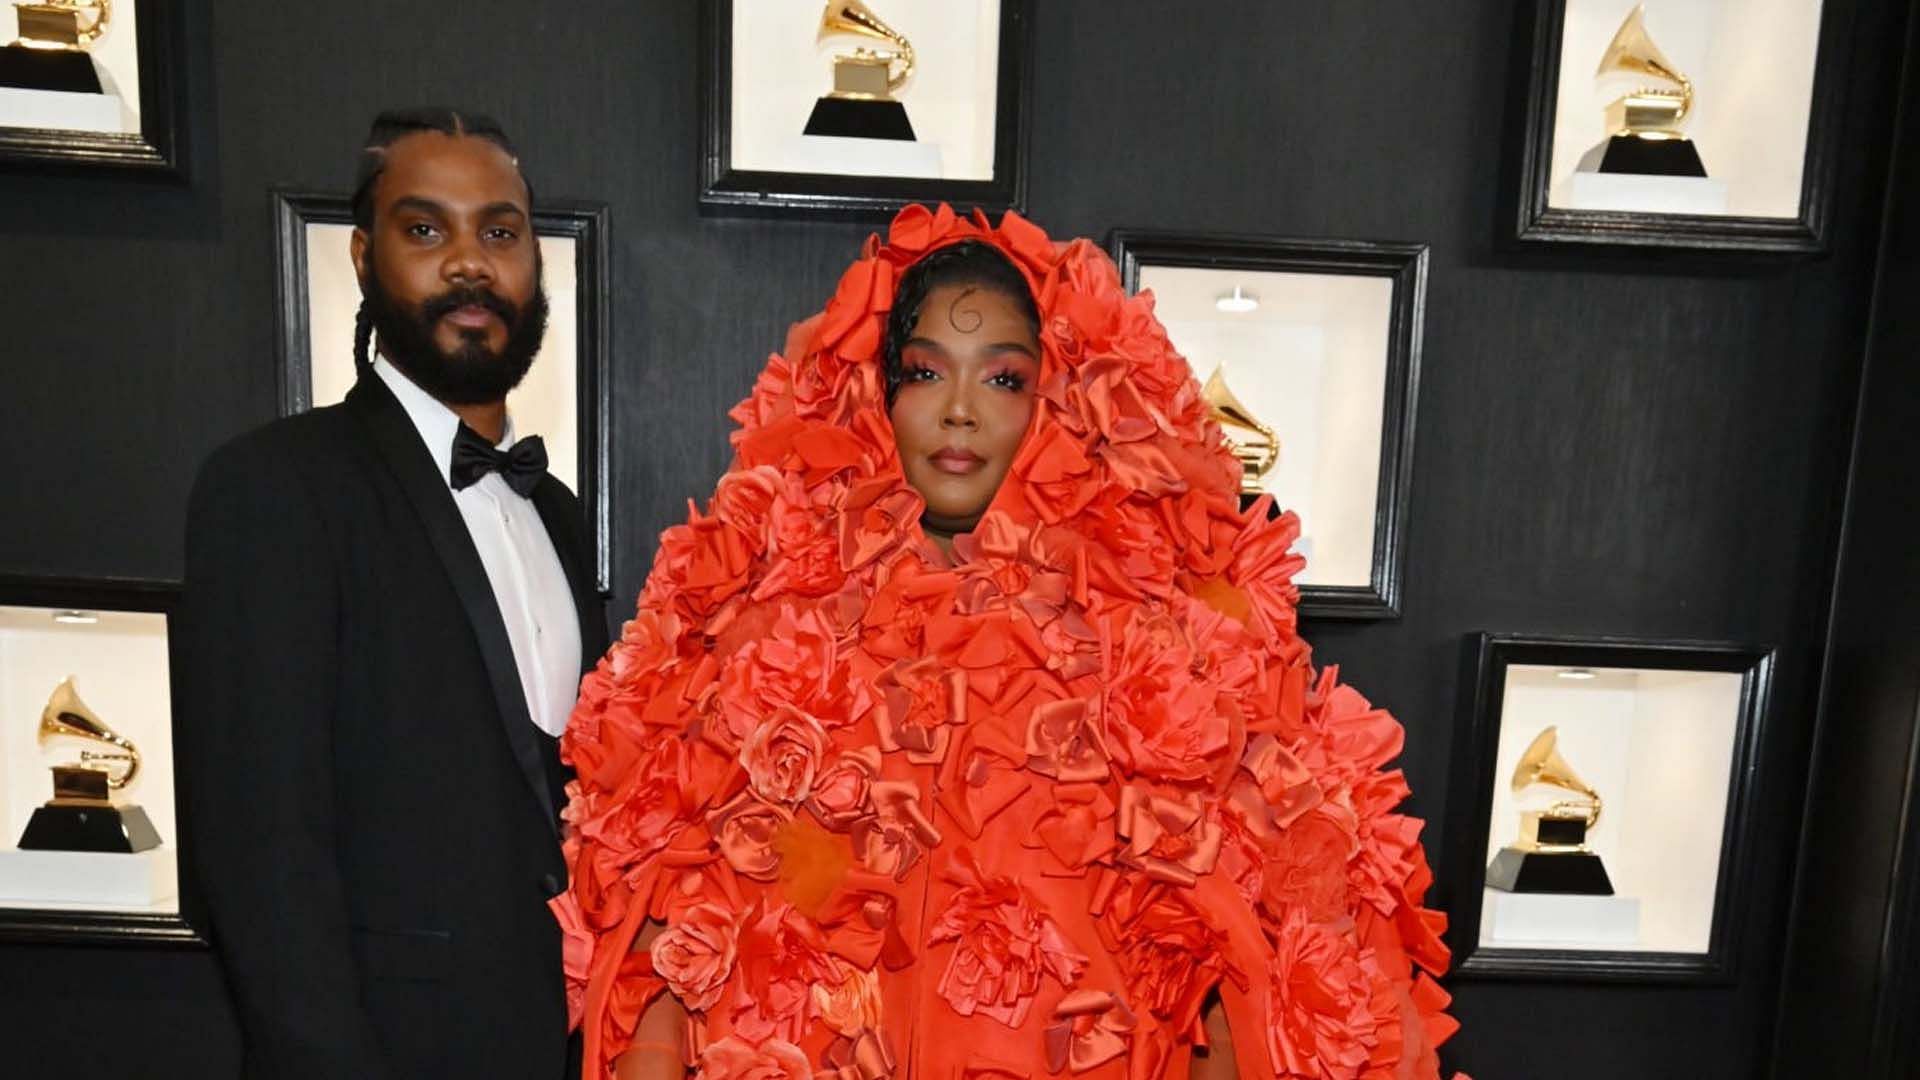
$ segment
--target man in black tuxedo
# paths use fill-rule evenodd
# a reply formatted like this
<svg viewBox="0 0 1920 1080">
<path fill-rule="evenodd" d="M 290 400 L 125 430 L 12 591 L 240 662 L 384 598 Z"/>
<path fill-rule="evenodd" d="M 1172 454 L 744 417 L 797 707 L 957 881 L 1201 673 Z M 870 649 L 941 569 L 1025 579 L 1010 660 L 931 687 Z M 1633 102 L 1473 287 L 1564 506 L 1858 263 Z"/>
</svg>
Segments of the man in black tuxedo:
<svg viewBox="0 0 1920 1080">
<path fill-rule="evenodd" d="M 351 251 L 364 295 L 355 349 L 359 380 L 342 404 L 278 421 L 221 447 L 203 466 L 189 509 L 186 597 L 176 623 L 176 705 L 185 737 L 191 860 L 244 1030 L 247 1076 L 281 1078 L 559 1078 L 566 1069 L 567 1031 L 559 930 L 545 902 L 566 885 L 556 818 L 565 777 L 556 749 L 583 670 L 607 645 L 577 498 L 546 470 L 538 438 L 515 441 L 504 398 L 533 362 L 547 315 L 528 187 L 506 137 L 492 121 L 447 110 L 415 110 L 377 118 L 361 164 Z"/>
</svg>

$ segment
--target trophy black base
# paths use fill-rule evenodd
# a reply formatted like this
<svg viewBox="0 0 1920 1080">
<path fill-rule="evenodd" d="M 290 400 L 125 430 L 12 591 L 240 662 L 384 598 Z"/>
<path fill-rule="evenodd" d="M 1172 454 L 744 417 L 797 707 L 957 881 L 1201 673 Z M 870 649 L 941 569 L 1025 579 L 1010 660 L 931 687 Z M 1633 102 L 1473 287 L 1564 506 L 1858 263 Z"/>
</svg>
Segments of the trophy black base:
<svg viewBox="0 0 1920 1080">
<path fill-rule="evenodd" d="M 915 141 L 916 137 L 903 105 L 899 102 L 888 100 L 863 100 L 824 96 L 818 99 L 804 130 L 805 135 L 848 137 L 905 141 Z"/>
<path fill-rule="evenodd" d="M 92 59 L 86 52 L 36 49 L 18 45 L 0 46 L 0 86 L 37 90 L 76 93 L 103 93 L 104 89 Z"/>
<path fill-rule="evenodd" d="M 1682 137 L 1657 139 L 1628 135 L 1615 135 L 1591 149 L 1583 156 L 1577 171 L 1605 173 L 1694 177 L 1704 178 L 1708 175 L 1696 148 L 1690 140 Z"/>
<path fill-rule="evenodd" d="M 42 850 L 129 853 L 141 852 L 159 846 L 160 838 L 144 810 L 136 805 L 107 806 L 59 805 L 48 804 L 35 809 L 18 845 L 22 850 Z"/>
<path fill-rule="evenodd" d="M 1262 495 L 1257 493 L 1250 493 L 1242 491 L 1239 496 L 1239 507 L 1242 512 L 1249 511 Z M 1282 511 L 1279 506 L 1278 501 L 1274 500 L 1269 506 L 1267 515 L 1269 519 L 1279 516 Z"/>
<path fill-rule="evenodd" d="M 1543 852 L 1504 847 L 1488 867 L 1486 885 L 1506 892 L 1614 896 L 1614 889 L 1599 856 L 1589 852 Z"/>
</svg>

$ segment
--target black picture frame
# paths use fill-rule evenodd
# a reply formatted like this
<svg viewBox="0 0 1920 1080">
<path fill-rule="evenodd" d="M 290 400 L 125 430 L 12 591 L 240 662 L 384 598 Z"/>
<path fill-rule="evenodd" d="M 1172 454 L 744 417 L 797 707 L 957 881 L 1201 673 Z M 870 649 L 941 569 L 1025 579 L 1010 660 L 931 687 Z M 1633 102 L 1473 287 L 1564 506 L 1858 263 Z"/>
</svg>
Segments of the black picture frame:
<svg viewBox="0 0 1920 1080">
<path fill-rule="evenodd" d="M 1505 239 L 1517 246 L 1571 245 L 1590 248 L 1653 249 L 1759 257 L 1812 257 L 1828 251 L 1846 78 L 1846 59 L 1856 0 L 1823 0 L 1798 215 L 1788 218 L 1575 209 L 1549 206 L 1553 141 L 1567 0 L 1529 0 L 1520 6 L 1517 40 L 1528 52 L 1516 60 L 1514 82 L 1522 101 L 1500 202 Z"/>
<path fill-rule="evenodd" d="M 1752 890 L 1756 851 L 1751 835 L 1757 784 L 1754 778 L 1770 712 L 1776 649 L 1762 645 L 1707 641 L 1482 633 L 1468 637 L 1465 659 L 1470 706 L 1456 764 L 1453 791 L 1472 802 L 1468 813 L 1448 815 L 1458 823 L 1450 838 L 1444 904 L 1449 913 L 1448 943 L 1453 951 L 1452 977 L 1576 982 L 1726 985 L 1735 982 L 1748 905 L 1739 901 Z M 1705 953 L 1494 947 L 1479 944 L 1493 786 L 1506 781 L 1495 773 L 1507 669 L 1515 664 L 1594 668 L 1627 668 L 1739 674 L 1742 678 L 1708 948 Z"/>
<path fill-rule="evenodd" d="M 0 167 L 40 171 L 110 173 L 169 182 L 186 181 L 185 119 L 188 114 L 184 6 L 181 0 L 140 0 L 136 27 L 141 129 L 140 134 L 117 134 L 56 129 L 0 127 Z"/>
<path fill-rule="evenodd" d="M 909 203 L 949 203 L 957 210 L 1024 211 L 1026 200 L 1026 167 L 1032 81 L 1032 0 L 1001 0 L 992 180 L 980 181 L 860 176 L 744 170 L 731 167 L 731 70 L 733 7 L 731 0 L 707 0 L 703 5 L 701 60 L 702 111 L 699 204 L 703 213 L 751 216 L 823 217 L 883 221 Z"/>
<path fill-rule="evenodd" d="M 1299 611 L 1311 617 L 1345 620 L 1395 619 L 1401 614 L 1406 558 L 1406 526 L 1412 479 L 1413 448 L 1430 250 L 1425 243 L 1334 239 L 1305 239 L 1120 228 L 1111 232 L 1106 242 L 1128 294 L 1138 291 L 1142 266 L 1198 267 L 1266 272 L 1383 277 L 1392 281 L 1373 548 L 1368 585 L 1302 585 Z"/>
<path fill-rule="evenodd" d="M 206 949 L 210 943 L 188 922 L 200 905 L 188 861 L 189 831 L 181 823 L 178 836 L 164 838 L 174 850 L 178 865 L 179 911 L 172 913 L 0 907 L 0 942 L 12 944 L 102 945 L 193 949 Z M 98 611 L 170 614 L 177 608 L 181 591 L 179 583 L 134 579 L 43 577 L 0 575 L 0 605 Z M 174 784 L 176 822 L 185 823 L 184 792 L 192 780 L 191 771 L 176 756 Z M 169 702 L 171 721 L 170 739 L 178 747 L 183 717 Z"/>
<path fill-rule="evenodd" d="M 536 234 L 574 240 L 578 291 L 576 313 L 578 426 L 580 498 L 586 510 L 592 543 L 596 586 L 603 597 L 612 595 L 611 443 L 613 425 L 609 365 L 611 354 L 611 295 L 610 214 L 605 204 L 543 200 L 532 213 Z M 350 196 L 297 190 L 272 191 L 276 266 L 276 331 L 280 412 L 285 417 L 311 408 L 312 364 L 307 282 L 307 226 L 314 224 L 352 225 Z"/>
</svg>

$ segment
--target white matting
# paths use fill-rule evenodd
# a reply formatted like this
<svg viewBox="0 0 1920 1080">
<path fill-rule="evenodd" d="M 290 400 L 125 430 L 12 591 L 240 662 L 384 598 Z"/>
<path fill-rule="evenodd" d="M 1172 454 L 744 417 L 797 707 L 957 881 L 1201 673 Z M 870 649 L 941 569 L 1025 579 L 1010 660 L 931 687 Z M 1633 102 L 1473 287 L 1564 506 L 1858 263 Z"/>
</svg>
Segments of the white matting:
<svg viewBox="0 0 1920 1080">
<path fill-rule="evenodd" d="M 1488 888 L 1483 890 L 1483 940 L 1494 945 L 1548 945 L 1577 948 L 1631 947 L 1640 941 L 1640 900 L 1628 897 L 1514 893 Z"/>
<path fill-rule="evenodd" d="M 808 173 L 939 178 L 943 176 L 941 147 L 931 142 L 832 136 L 800 135 L 785 140 L 781 154 L 790 171 Z"/>
<path fill-rule="evenodd" d="M 157 908 L 177 898 L 177 873 L 174 851 L 164 846 L 133 854 L 0 849 L 0 903 L 16 906 L 20 904 L 53 905 L 72 908 Z"/>
<path fill-rule="evenodd" d="M 120 134 L 128 130 L 132 115 L 119 95 L 113 93 L 79 93 L 7 87 L 0 87 L 0 126 Z"/>
<path fill-rule="evenodd" d="M 1564 205 L 1571 209 L 1654 213 L 1723 215 L 1729 212 L 1728 184 L 1724 181 L 1710 177 L 1705 178 L 1613 173 L 1575 172 L 1571 177 Z"/>
</svg>

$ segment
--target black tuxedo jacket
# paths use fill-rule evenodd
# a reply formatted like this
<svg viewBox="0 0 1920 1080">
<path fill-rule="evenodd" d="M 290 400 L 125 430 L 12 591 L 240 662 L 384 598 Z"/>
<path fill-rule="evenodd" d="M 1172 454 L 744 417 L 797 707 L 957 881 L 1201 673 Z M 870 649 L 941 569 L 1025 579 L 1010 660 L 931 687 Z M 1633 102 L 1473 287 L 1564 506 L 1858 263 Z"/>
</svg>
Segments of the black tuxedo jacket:
<svg viewBox="0 0 1920 1080">
<path fill-rule="evenodd" d="M 189 508 L 186 593 L 174 626 L 175 706 L 183 741 L 189 858 L 242 1023 L 249 1078 L 561 1077 L 567 1038 L 559 932 L 545 902 L 566 882 L 557 833 L 564 778 L 554 740 L 533 726 L 493 591 L 452 495 L 405 411 L 377 376 L 365 374 L 343 404 L 275 422 L 217 450 L 203 466 Z M 573 589 L 586 664 L 606 648 L 604 613 L 592 580 L 580 504 L 560 481 L 546 477 L 532 495 Z"/>
</svg>

